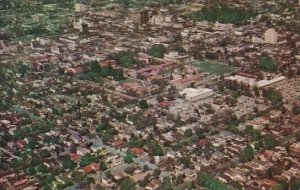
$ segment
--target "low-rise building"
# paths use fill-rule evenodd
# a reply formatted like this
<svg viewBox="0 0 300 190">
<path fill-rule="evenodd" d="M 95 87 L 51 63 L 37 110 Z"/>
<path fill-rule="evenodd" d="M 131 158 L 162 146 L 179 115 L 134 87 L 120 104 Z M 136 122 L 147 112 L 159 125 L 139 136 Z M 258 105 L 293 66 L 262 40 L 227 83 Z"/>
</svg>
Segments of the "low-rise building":
<svg viewBox="0 0 300 190">
<path fill-rule="evenodd" d="M 178 94 L 180 94 L 180 95 L 184 96 L 186 100 L 193 102 L 199 101 L 200 100 L 214 95 L 215 93 L 214 94 L 213 90 L 206 88 L 196 88 L 198 89 L 192 88 L 186 88 Z"/>
</svg>

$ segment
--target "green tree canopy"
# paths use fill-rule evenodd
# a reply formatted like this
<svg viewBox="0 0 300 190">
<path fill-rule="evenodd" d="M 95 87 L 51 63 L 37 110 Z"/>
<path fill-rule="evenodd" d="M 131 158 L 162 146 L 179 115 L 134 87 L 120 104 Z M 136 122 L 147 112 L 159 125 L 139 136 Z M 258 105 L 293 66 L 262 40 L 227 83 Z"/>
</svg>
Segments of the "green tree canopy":
<svg viewBox="0 0 300 190">
<path fill-rule="evenodd" d="M 276 72 L 278 70 L 278 66 L 277 64 L 272 58 L 268 57 L 262 57 L 259 61 L 259 69 L 263 71 L 270 72 Z"/>
<path fill-rule="evenodd" d="M 85 155 L 81 157 L 80 164 L 81 167 L 84 167 L 96 161 L 96 158 L 90 154 L 88 153 L 86 154 Z"/>
<path fill-rule="evenodd" d="M 164 54 L 167 53 L 167 49 L 164 45 L 160 44 L 156 45 L 154 45 L 149 49 L 147 53 L 152 56 L 160 58 L 164 58 Z"/>
<path fill-rule="evenodd" d="M 193 132 L 192 129 L 186 129 L 184 133 L 184 136 L 188 138 L 189 137 L 193 136 Z"/>
<path fill-rule="evenodd" d="M 268 136 L 263 137 L 263 143 L 265 147 L 265 148 L 270 149 L 274 148 L 277 144 L 277 141 L 275 137 L 270 135 L 266 135 Z"/>
<path fill-rule="evenodd" d="M 136 187 L 134 182 L 128 177 L 125 177 L 121 179 L 119 183 L 119 186 L 120 190 L 136 190 Z"/>
<path fill-rule="evenodd" d="M 90 67 L 90 71 L 94 73 L 100 74 L 102 69 L 98 62 L 96 61 L 92 61 Z"/>
<path fill-rule="evenodd" d="M 71 157 L 68 157 L 64 159 L 63 163 L 63 167 L 66 169 L 73 170 L 76 166 L 77 165 L 74 161 L 69 158 Z"/>
<path fill-rule="evenodd" d="M 254 157 L 254 152 L 252 147 L 248 144 L 242 151 L 240 155 L 240 160 L 243 162 L 251 161 Z"/>
<path fill-rule="evenodd" d="M 148 142 L 147 145 L 150 151 L 150 154 L 153 156 L 163 156 L 164 154 L 164 152 L 161 146 L 162 145 L 159 145 L 156 141 L 152 140 Z"/>
<path fill-rule="evenodd" d="M 134 53 L 130 51 L 123 51 L 116 53 L 111 56 L 111 58 L 117 61 L 118 65 L 123 66 L 121 67 L 127 68 L 137 63 L 136 59 L 134 57 Z"/>
<path fill-rule="evenodd" d="M 22 77 L 28 72 L 29 68 L 28 66 L 22 63 L 21 62 L 18 66 L 18 68 L 17 68 L 19 73 L 21 74 L 21 78 Z"/>
<path fill-rule="evenodd" d="M 197 177 L 197 181 L 198 185 L 203 186 L 210 190 L 235 190 L 234 188 L 216 179 L 210 174 L 205 172 L 200 172 Z"/>
<path fill-rule="evenodd" d="M 33 138 L 27 138 L 27 142 L 25 146 L 27 148 L 25 149 L 30 149 L 31 150 L 35 148 L 38 144 L 36 140 Z"/>
<path fill-rule="evenodd" d="M 133 156 L 130 154 L 126 154 L 126 156 L 124 158 L 124 162 L 129 164 L 130 163 L 134 162 L 133 161 Z"/>
<path fill-rule="evenodd" d="M 140 101 L 139 104 L 140 108 L 144 110 L 149 108 L 149 104 L 148 104 L 147 100 L 144 99 Z"/>
</svg>

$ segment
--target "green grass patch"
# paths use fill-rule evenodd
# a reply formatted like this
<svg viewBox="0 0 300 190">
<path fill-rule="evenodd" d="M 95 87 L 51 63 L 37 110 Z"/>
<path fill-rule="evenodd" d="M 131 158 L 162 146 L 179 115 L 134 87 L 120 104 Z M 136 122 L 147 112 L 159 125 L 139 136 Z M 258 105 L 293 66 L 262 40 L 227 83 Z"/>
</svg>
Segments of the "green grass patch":
<svg viewBox="0 0 300 190">
<path fill-rule="evenodd" d="M 211 74 L 218 75 L 223 75 L 234 71 L 234 69 L 233 67 L 228 65 L 215 62 L 209 61 L 203 61 L 201 62 L 193 62 L 193 65 L 197 67 L 203 72 L 207 72 Z"/>
</svg>

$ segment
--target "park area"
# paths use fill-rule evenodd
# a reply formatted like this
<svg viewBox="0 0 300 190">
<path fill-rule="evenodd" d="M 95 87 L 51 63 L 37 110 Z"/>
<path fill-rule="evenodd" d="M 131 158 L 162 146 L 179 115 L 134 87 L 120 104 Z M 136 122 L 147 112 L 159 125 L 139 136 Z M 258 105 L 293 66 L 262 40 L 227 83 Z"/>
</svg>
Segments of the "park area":
<svg viewBox="0 0 300 190">
<path fill-rule="evenodd" d="M 234 71 L 233 67 L 222 63 L 211 61 L 196 61 L 191 64 L 197 67 L 203 72 L 207 72 L 211 74 L 218 75 L 223 75 L 231 72 Z"/>
</svg>

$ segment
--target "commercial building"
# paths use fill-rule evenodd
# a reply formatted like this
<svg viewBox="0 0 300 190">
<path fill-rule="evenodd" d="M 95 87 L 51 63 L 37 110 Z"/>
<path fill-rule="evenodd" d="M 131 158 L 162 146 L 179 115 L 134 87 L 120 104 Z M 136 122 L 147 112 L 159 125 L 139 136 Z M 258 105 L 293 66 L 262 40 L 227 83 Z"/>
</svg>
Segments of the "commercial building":
<svg viewBox="0 0 300 190">
<path fill-rule="evenodd" d="M 196 88 L 198 89 L 192 88 L 186 88 L 178 94 L 185 96 L 185 99 L 192 102 L 195 102 L 200 100 L 214 95 L 214 94 L 213 90 L 206 88 Z"/>
</svg>

